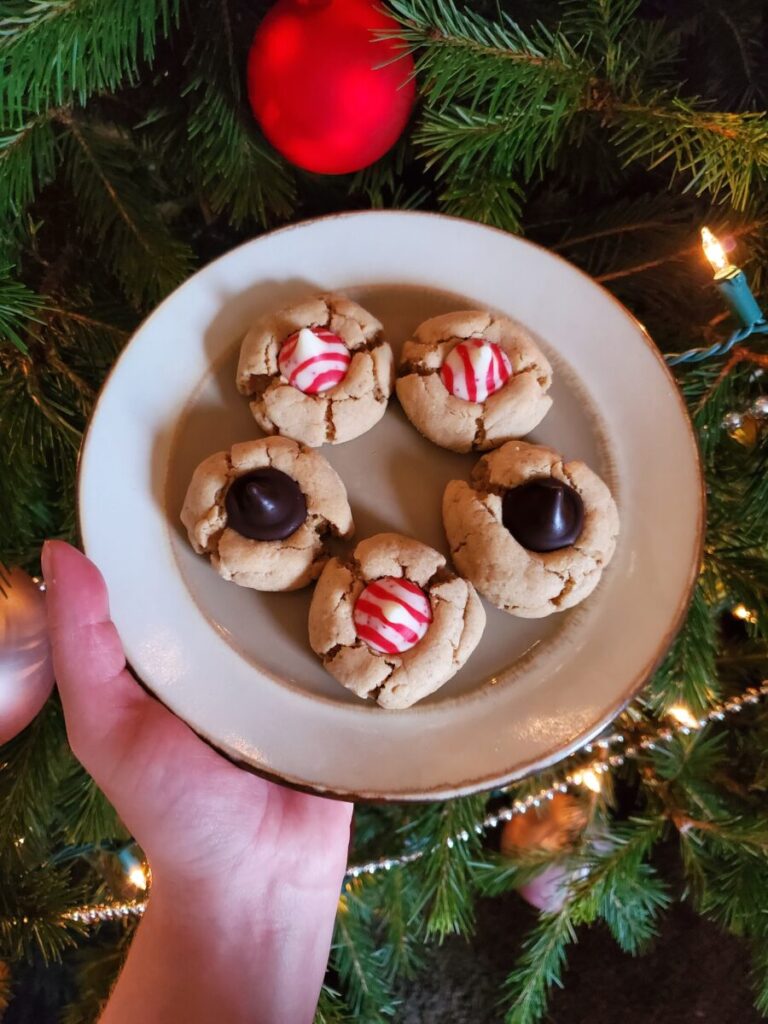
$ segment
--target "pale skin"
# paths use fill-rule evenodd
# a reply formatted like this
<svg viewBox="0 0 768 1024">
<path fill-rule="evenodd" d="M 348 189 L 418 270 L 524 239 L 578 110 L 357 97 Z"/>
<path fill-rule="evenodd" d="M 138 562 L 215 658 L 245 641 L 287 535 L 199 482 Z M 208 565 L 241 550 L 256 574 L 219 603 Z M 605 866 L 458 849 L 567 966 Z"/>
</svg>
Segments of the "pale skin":
<svg viewBox="0 0 768 1024">
<path fill-rule="evenodd" d="M 106 587 L 96 567 L 73 548 L 61 542 L 46 542 L 43 552 L 50 632 L 57 680 L 72 749 L 120 813 L 122 820 L 146 853 L 152 873 L 150 904 L 133 940 L 126 962 L 99 1024 L 211 1024 L 311 1024 L 325 970 L 348 847 L 351 805 L 304 794 L 275 785 L 226 762 L 138 684 L 126 667 L 122 645 L 109 613 Z"/>
</svg>

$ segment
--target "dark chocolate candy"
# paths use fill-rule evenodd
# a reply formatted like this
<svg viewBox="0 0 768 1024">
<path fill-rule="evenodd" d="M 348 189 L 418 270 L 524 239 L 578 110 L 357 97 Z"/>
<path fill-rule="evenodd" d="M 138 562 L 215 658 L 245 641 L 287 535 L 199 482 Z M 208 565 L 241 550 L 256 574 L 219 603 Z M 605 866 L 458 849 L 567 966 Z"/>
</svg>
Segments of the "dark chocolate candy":
<svg viewBox="0 0 768 1024">
<path fill-rule="evenodd" d="M 266 466 L 236 478 L 227 491 L 225 502 L 227 525 L 246 538 L 263 541 L 281 540 L 295 532 L 306 521 L 307 509 L 305 496 L 294 479 L 283 472 Z"/>
<path fill-rule="evenodd" d="M 502 500 L 502 520 L 504 525 L 521 545 L 529 550 L 540 553 L 558 550 L 573 544 L 581 533 L 584 520 L 584 509 L 582 500 L 577 491 L 561 481 L 548 477 L 533 480 L 507 491 Z"/>
</svg>

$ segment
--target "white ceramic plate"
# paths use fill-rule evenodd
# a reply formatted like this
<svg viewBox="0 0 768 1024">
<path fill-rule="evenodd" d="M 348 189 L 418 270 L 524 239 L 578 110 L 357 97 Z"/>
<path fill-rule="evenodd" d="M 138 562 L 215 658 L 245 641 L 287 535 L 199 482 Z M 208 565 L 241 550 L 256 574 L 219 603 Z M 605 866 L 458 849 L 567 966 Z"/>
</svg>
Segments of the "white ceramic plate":
<svg viewBox="0 0 768 1024">
<path fill-rule="evenodd" d="M 134 335 L 102 392 L 83 448 L 78 489 L 85 549 L 106 575 L 114 615 L 132 667 L 150 689 L 199 733 L 231 757 L 296 785 L 369 799 L 432 799 L 484 789 L 551 763 L 595 735 L 640 687 L 680 626 L 698 566 L 703 526 L 702 484 L 695 441 L 677 388 L 643 329 L 614 298 L 570 264 L 529 242 L 473 223 L 421 213 L 367 212 L 316 220 L 262 236 L 207 266 L 166 299 Z M 612 486 L 622 517 L 617 555 L 593 596 L 571 612 L 529 622 L 487 607 L 488 623 L 482 642 L 461 672 L 434 695 L 408 711 L 388 712 L 358 700 L 326 674 L 308 646 L 305 623 L 311 593 L 259 594 L 223 581 L 189 546 L 177 519 L 188 480 L 202 457 L 259 433 L 233 381 L 240 340 L 254 317 L 313 291 L 344 290 L 380 318 L 396 350 L 421 319 L 450 309 L 492 307 L 519 319 L 537 336 L 555 366 L 554 407 L 531 438 L 591 464 Z M 359 538 L 384 530 L 404 532 L 446 551 L 439 510 L 445 482 L 469 474 L 475 458 L 446 452 L 425 440 L 410 426 L 394 398 L 383 420 L 370 433 L 344 445 L 322 449 L 346 483 Z"/>
</svg>

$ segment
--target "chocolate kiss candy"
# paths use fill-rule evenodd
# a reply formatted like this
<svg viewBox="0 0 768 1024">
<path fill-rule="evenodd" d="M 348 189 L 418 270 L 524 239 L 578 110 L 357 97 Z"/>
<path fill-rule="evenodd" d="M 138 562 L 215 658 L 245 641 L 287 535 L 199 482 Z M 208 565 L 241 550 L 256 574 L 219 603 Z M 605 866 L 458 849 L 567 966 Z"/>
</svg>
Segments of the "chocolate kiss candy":
<svg viewBox="0 0 768 1024">
<path fill-rule="evenodd" d="M 265 467 L 237 477 L 227 491 L 225 502 L 227 525 L 246 538 L 263 541 L 281 540 L 295 532 L 306 520 L 307 510 L 305 497 L 295 480 L 283 472 L 270 467 Z"/>
<path fill-rule="evenodd" d="M 573 544 L 581 533 L 584 519 L 583 500 L 575 490 L 559 480 L 547 477 L 530 481 L 505 493 L 502 502 L 502 522 L 517 541 L 528 550 L 541 553 L 557 550 Z"/>
</svg>

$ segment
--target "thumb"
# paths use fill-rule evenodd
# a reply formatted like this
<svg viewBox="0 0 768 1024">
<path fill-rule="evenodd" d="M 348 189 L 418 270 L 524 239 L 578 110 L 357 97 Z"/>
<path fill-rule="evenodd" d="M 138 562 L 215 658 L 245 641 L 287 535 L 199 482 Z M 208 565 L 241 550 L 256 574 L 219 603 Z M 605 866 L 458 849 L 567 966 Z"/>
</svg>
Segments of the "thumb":
<svg viewBox="0 0 768 1024">
<path fill-rule="evenodd" d="M 74 753 L 122 813 L 141 772 L 143 785 L 157 785 L 174 758 L 189 756 L 199 759 L 219 760 L 185 725 L 142 689 L 128 670 L 120 638 L 109 616 L 108 596 L 104 580 L 92 562 L 74 548 L 60 541 L 47 541 L 42 551 L 42 564 L 46 585 L 49 628 L 55 673 L 64 710 L 69 741 Z"/>
</svg>

